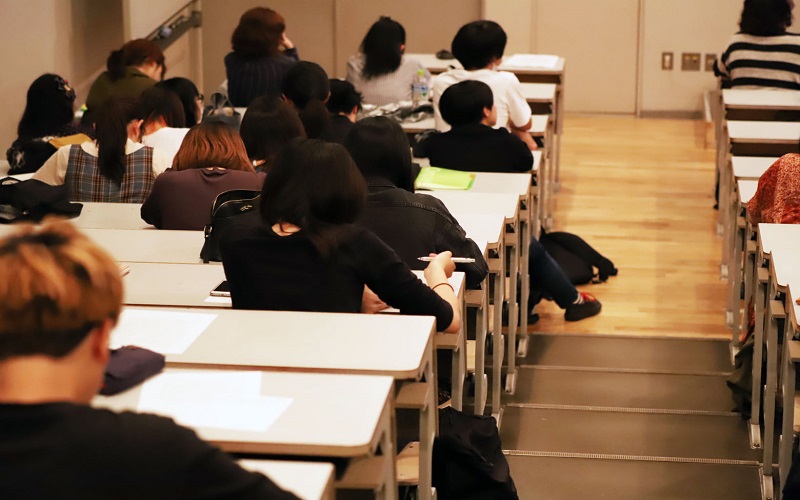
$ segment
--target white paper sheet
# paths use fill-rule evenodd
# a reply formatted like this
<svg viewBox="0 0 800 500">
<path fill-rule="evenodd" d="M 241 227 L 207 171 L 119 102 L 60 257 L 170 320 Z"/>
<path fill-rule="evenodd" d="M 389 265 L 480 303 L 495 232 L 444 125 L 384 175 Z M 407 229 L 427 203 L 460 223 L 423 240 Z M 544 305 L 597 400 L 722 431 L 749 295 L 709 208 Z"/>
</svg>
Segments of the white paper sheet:
<svg viewBox="0 0 800 500">
<path fill-rule="evenodd" d="M 231 305 L 233 300 L 229 297 L 213 296 L 208 296 L 204 301 L 204 302 L 209 303 L 214 303 Z"/>
<path fill-rule="evenodd" d="M 260 396 L 260 389 L 262 374 L 258 372 L 215 372 L 163 373 L 145 383 L 142 389 L 138 407 L 139 412 L 148 412 L 171 417 L 181 424 L 187 426 L 241 431 L 264 432 L 279 418 L 292 402 L 291 398 L 268 396 Z"/>
<path fill-rule="evenodd" d="M 121 314 L 118 324 L 111 336 L 111 347 L 116 348 L 126 345 L 135 345 L 164 354 L 182 354 L 218 316 L 217 314 L 203 313 L 125 309 Z"/>
<path fill-rule="evenodd" d="M 552 55 L 530 54 L 515 54 L 503 60 L 501 67 L 518 68 L 539 68 L 552 69 L 556 68 L 559 59 L 558 56 Z"/>
</svg>

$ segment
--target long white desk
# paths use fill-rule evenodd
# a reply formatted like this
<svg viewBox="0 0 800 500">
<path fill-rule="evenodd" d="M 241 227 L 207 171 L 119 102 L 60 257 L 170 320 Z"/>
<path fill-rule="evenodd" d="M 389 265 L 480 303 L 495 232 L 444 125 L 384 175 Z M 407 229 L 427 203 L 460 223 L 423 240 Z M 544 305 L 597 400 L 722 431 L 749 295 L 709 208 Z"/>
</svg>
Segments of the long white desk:
<svg viewBox="0 0 800 500">
<path fill-rule="evenodd" d="M 216 405 L 214 420 L 220 422 L 219 427 L 193 426 L 200 437 L 234 453 L 251 453 L 269 456 L 328 457 L 342 457 L 352 461 L 374 459 L 380 449 L 383 461 L 381 473 L 372 478 L 381 498 L 396 498 L 396 475 L 394 458 L 394 433 L 392 417 L 392 397 L 394 380 L 390 377 L 304 373 L 260 372 L 260 388 L 257 394 L 245 396 L 226 393 L 211 383 L 200 386 L 192 384 L 190 390 L 175 391 L 175 397 L 189 405 L 198 404 L 201 408 L 209 398 L 229 399 L 232 403 L 230 408 L 224 404 Z M 241 411 L 237 404 L 255 396 L 281 398 L 290 398 L 290 403 L 266 430 L 233 426 L 225 421 Z M 129 410 L 136 411 L 149 384 L 157 383 L 160 378 L 177 374 L 224 376 L 232 371 L 169 369 L 130 391 L 111 397 L 96 396 L 92 405 L 120 411 Z M 150 397 L 150 405 L 156 413 L 173 416 L 175 410 L 169 402 L 170 388 L 159 400 Z M 347 472 L 338 486 L 345 488 Z"/>
<path fill-rule="evenodd" d="M 77 218 L 71 219 L 71 222 L 79 228 L 131 230 L 134 229 L 153 229 L 155 227 L 143 221 L 140 214 L 141 208 L 141 204 L 131 203 L 105 203 L 81 202 L 83 206 L 81 213 Z"/>
<path fill-rule="evenodd" d="M 436 432 L 437 396 L 434 345 L 437 337 L 456 337 L 457 334 L 434 334 L 434 318 L 423 316 L 348 314 L 275 311 L 250 311 L 223 309 L 209 310 L 191 310 L 175 308 L 154 308 L 126 307 L 119 328 L 112 335 L 112 345 L 121 341 L 120 331 L 124 331 L 128 343 L 159 351 L 165 340 L 176 338 L 180 334 L 168 326 L 161 330 L 153 327 L 154 322 L 170 325 L 170 318 L 190 313 L 196 318 L 205 318 L 211 322 L 183 352 L 166 353 L 168 367 L 270 370 L 390 376 L 408 384 L 397 394 L 397 407 L 415 409 L 420 411 L 420 491 L 430 491 L 433 439 Z M 454 358 L 454 373 L 458 370 L 463 378 L 463 364 L 457 365 Z M 462 390 L 463 384 L 454 379 L 454 389 Z"/>
<path fill-rule="evenodd" d="M 273 460 L 240 460 L 239 464 L 244 468 L 261 473 L 267 476 L 281 488 L 294 494 L 303 500 L 334 500 L 335 496 L 333 487 L 334 477 L 334 466 L 330 463 L 318 462 L 283 461 Z"/>
</svg>

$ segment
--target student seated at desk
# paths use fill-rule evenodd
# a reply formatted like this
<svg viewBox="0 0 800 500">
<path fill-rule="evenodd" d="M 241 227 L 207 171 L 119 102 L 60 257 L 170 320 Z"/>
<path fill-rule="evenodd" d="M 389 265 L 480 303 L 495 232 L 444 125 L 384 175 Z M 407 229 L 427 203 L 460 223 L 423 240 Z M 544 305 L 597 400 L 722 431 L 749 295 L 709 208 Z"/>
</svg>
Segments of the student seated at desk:
<svg viewBox="0 0 800 500">
<path fill-rule="evenodd" d="M 341 145 L 315 140 L 296 140 L 282 151 L 264 183 L 260 207 L 263 224 L 252 226 L 244 224 L 231 226 L 221 233 L 219 246 L 234 308 L 355 313 L 361 311 L 366 285 L 382 301 L 406 314 L 435 316 L 439 331 L 457 332 L 461 324 L 458 300 L 447 280 L 455 268 L 449 251 L 436 255 L 424 271 L 426 285 L 419 280 L 391 249 L 370 231 L 355 225 L 366 201 L 366 184 L 347 151 Z M 367 295 L 372 302 L 379 301 L 373 295 Z"/>
<path fill-rule="evenodd" d="M 344 144 L 367 182 L 368 190 L 367 204 L 358 223 L 374 233 L 392 248 L 411 269 L 423 269 L 425 264 L 418 257 L 450 250 L 454 256 L 474 258 L 476 263 L 457 265 L 457 270 L 465 272 L 467 288 L 478 289 L 488 272 L 488 265 L 476 244 L 466 236 L 465 232 L 440 200 L 432 196 L 415 193 L 411 159 L 405 133 L 398 123 L 386 117 L 373 117 L 360 120 L 353 127 Z"/>
<path fill-rule="evenodd" d="M 144 145 L 149 146 L 161 151 L 168 159 L 170 166 L 189 129 L 185 127 L 185 121 L 184 110 L 179 98 L 175 93 L 159 88 L 152 88 L 143 92 L 139 100 L 139 115 L 142 119 L 141 131 L 142 135 L 141 141 Z"/>
<path fill-rule="evenodd" d="M 406 32 L 402 25 L 389 17 L 383 16 L 372 25 L 362 41 L 359 54 L 350 57 L 347 62 L 347 79 L 364 97 L 364 103 L 380 106 L 397 102 L 412 100 L 412 86 L 420 71 L 427 82 L 431 80 L 431 74 L 419 61 L 405 57 Z"/>
<path fill-rule="evenodd" d="M 331 115 L 331 120 L 329 128 L 322 138 L 327 141 L 342 144 L 353 125 L 356 121 L 358 112 L 362 109 L 362 95 L 354 88 L 352 84 L 344 80 L 336 79 L 330 79 L 330 90 L 331 94 L 326 104 L 326 106 Z"/>
<path fill-rule="evenodd" d="M 185 127 L 190 128 L 202 121 L 203 113 L 203 103 L 204 97 L 199 91 L 193 82 L 186 78 L 176 77 L 161 81 L 154 87 L 167 90 L 176 94 L 180 100 L 184 110 L 185 122 Z"/>
<path fill-rule="evenodd" d="M 263 96 L 252 101 L 242 120 L 239 132 L 245 147 L 249 159 L 256 170 L 260 172 L 268 172 L 272 165 L 278 153 L 292 140 L 296 138 L 306 138 L 305 131 L 299 117 L 286 101 L 279 97 L 269 96 Z"/>
<path fill-rule="evenodd" d="M 83 130 L 73 127 L 75 92 L 65 79 L 56 74 L 45 74 L 34 80 L 27 92 L 25 108 L 17 128 L 17 138 L 11 145 L 6 154 L 10 166 L 9 175 L 31 173 L 36 171 L 60 147 L 67 144 L 79 144 L 92 139 Z"/>
<path fill-rule="evenodd" d="M 759 178 L 757 190 L 748 203 L 747 208 L 748 221 L 755 226 L 761 222 L 784 224 L 795 224 L 800 223 L 800 154 L 791 153 L 783 156 L 773 163 Z"/>
<path fill-rule="evenodd" d="M 32 177 L 51 185 L 65 184 L 69 187 L 71 201 L 141 203 L 150 194 L 155 178 L 170 166 L 168 158 L 161 151 L 138 143 L 142 121 L 139 115 L 136 100 L 111 97 L 97 110 L 95 123 L 97 139 L 93 142 L 62 146 Z"/>
<path fill-rule="evenodd" d="M 322 67 L 313 62 L 301 61 L 288 70 L 282 81 L 281 87 L 283 96 L 292 108 L 296 110 L 302 122 L 308 138 L 322 138 L 330 126 L 330 115 L 325 105 L 330 96 L 330 88 L 328 75 Z"/>
<path fill-rule="evenodd" d="M 429 158 L 431 165 L 448 169 L 493 172 L 529 172 L 533 164 L 532 152 L 524 142 L 504 128 L 491 128 L 497 123 L 497 108 L 494 104 L 492 90 L 485 83 L 475 80 L 468 80 L 452 85 L 446 89 L 439 100 L 439 108 L 442 118 L 453 128 L 447 132 L 429 135 L 414 147 L 414 156 Z"/>
<path fill-rule="evenodd" d="M 141 208 L 142 219 L 160 229 L 187 230 L 202 230 L 209 221 L 213 203 L 217 196 L 223 192 L 236 189 L 260 190 L 265 177 L 265 173 L 256 173 L 247 158 L 245 149 L 241 139 L 231 127 L 221 122 L 205 122 L 190 129 L 174 160 L 173 168 L 165 172 L 156 179 L 152 191 Z"/>
<path fill-rule="evenodd" d="M 121 498 L 296 499 L 262 475 L 243 470 L 224 452 L 200 440 L 194 432 L 182 427 L 170 419 L 152 415 L 94 409 L 88 405 L 101 386 L 109 353 L 109 336 L 119 316 L 123 291 L 118 266 L 111 258 L 66 221 L 45 222 L 40 228 L 24 226 L 0 240 L 0 266 L 4 270 L 0 286 L 0 477 L 0 499 L 32 498 Z"/>
<path fill-rule="evenodd" d="M 465 69 L 451 69 L 434 77 L 432 89 L 432 97 L 437 130 L 444 131 L 449 129 L 440 112 L 439 101 L 444 91 L 451 85 L 466 80 L 478 80 L 484 82 L 492 89 L 494 102 L 497 107 L 497 121 L 495 127 L 506 127 L 512 133 L 520 137 L 531 150 L 537 149 L 536 144 L 528 132 L 532 125 L 532 111 L 522 93 L 522 88 L 518 79 L 513 73 L 495 70 L 501 63 L 507 40 L 506 32 L 494 21 L 480 20 L 462 26 L 452 41 L 451 51 Z"/>
</svg>

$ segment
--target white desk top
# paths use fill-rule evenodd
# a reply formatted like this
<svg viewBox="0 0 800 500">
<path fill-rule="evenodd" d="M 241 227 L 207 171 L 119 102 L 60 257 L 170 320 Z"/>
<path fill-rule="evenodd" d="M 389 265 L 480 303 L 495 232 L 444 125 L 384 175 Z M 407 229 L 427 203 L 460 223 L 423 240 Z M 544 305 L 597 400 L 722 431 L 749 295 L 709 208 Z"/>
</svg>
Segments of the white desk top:
<svg viewBox="0 0 800 500">
<path fill-rule="evenodd" d="M 739 200 L 740 204 L 747 204 L 754 195 L 757 189 L 758 184 L 758 180 L 737 180 L 737 189 L 739 196 Z"/>
<path fill-rule="evenodd" d="M 740 178 L 749 179 L 757 179 L 779 158 L 775 157 L 758 157 L 734 156 L 730 158 L 734 177 L 738 179 Z"/>
<path fill-rule="evenodd" d="M 777 242 L 769 242 L 771 249 L 770 257 L 771 265 L 774 270 L 776 283 L 782 287 L 790 286 L 793 282 L 796 286 L 795 290 L 800 292 L 800 256 L 797 251 L 797 244 L 800 244 L 800 232 L 790 230 L 786 231 L 780 230 L 782 234 L 782 239 Z M 792 242 L 796 245 L 791 246 Z"/>
<path fill-rule="evenodd" d="M 194 429 L 200 437 L 230 452 L 339 457 L 358 457 L 370 454 L 377 443 L 376 433 L 384 407 L 393 391 L 394 380 L 390 377 L 307 373 L 261 372 L 260 396 L 292 398 L 291 404 L 266 431 L 240 430 L 200 427 Z M 138 408 L 142 390 L 149 382 L 123 393 L 110 397 L 96 396 L 92 406 L 109 408 L 116 411 L 133 410 Z M 216 388 L 213 384 L 191 394 L 181 393 L 182 398 L 204 398 L 214 394 Z M 164 373 L 230 373 L 230 370 L 187 370 L 167 368 Z M 218 410 L 223 415 L 227 408 L 221 405 Z M 161 374 L 150 380 L 156 380 Z"/>
<path fill-rule="evenodd" d="M 476 177 L 471 188 L 466 192 L 473 193 L 501 193 L 516 194 L 520 196 L 525 196 L 530 192 L 532 180 L 530 173 L 505 173 L 483 172 L 476 172 Z"/>
<path fill-rule="evenodd" d="M 443 72 L 451 68 L 461 68 L 462 66 L 457 59 L 451 59 L 447 60 L 439 59 L 434 54 L 428 53 L 406 53 L 406 58 L 418 60 L 424 66 L 433 72 Z M 512 72 L 516 74 L 559 74 L 564 72 L 565 59 L 560 56 L 558 62 L 555 68 L 508 68 L 501 65 L 499 69 Z M 508 54 L 506 58 L 511 57 Z"/>
<path fill-rule="evenodd" d="M 751 109 L 800 110 L 800 91 L 773 89 L 723 89 L 722 93 L 724 105 L 729 108 L 736 109 Z"/>
<path fill-rule="evenodd" d="M 461 221 L 460 214 L 501 214 L 510 220 L 516 218 L 518 211 L 518 203 L 519 193 L 475 192 L 471 191 L 454 191 L 434 191 L 429 193 L 441 200 L 457 220 Z"/>
<path fill-rule="evenodd" d="M 758 226 L 758 235 L 760 247 L 763 253 L 771 255 L 775 251 L 793 252 L 797 257 L 797 249 L 800 248 L 800 225 L 794 224 L 778 224 L 760 223 Z"/>
<path fill-rule="evenodd" d="M 141 210 L 141 204 L 126 203 L 103 203 L 81 202 L 83 206 L 80 216 L 70 220 L 73 224 L 80 228 L 109 229 L 123 229 L 127 230 L 140 229 L 155 229 L 152 225 L 148 224 L 142 220 L 140 212 Z"/>
<path fill-rule="evenodd" d="M 400 123 L 401 127 L 408 133 L 415 133 L 427 130 L 436 128 L 434 119 L 432 116 L 416 122 L 410 123 Z"/>
<path fill-rule="evenodd" d="M 532 151 L 533 159 L 533 164 L 531 172 L 536 173 L 538 172 L 541 162 L 542 157 L 542 153 L 541 149 Z M 427 158 L 413 158 L 413 161 L 421 166 L 430 166 L 430 160 Z M 475 186 L 473 183 L 473 190 Z M 478 180 L 476 177 L 476 183 Z"/>
<path fill-rule="evenodd" d="M 416 379 L 433 331 L 434 317 L 386 314 L 369 315 L 365 314 L 323 313 L 279 311 L 251 311 L 224 309 L 198 311 L 198 313 L 217 315 L 204 331 L 180 354 L 167 354 L 167 363 L 171 366 L 183 365 L 210 366 L 223 368 L 262 369 L 390 375 L 399 379 Z M 147 348 L 149 339 L 168 336 L 172 330 L 154 331 L 149 320 L 137 318 L 124 325 L 136 333 L 132 343 Z M 156 308 L 126 307 L 125 310 L 181 313 L 192 312 L 181 308 Z"/>
<path fill-rule="evenodd" d="M 555 101 L 556 91 L 556 84 L 540 83 L 521 83 L 523 97 L 530 103 L 551 103 Z"/>
<path fill-rule="evenodd" d="M 465 213 L 459 214 L 453 213 L 461 226 L 465 231 L 467 236 L 477 242 L 479 241 L 483 242 L 484 248 L 484 256 L 486 253 L 485 249 L 489 245 L 494 246 L 503 242 L 503 237 L 506 217 L 501 214 L 485 214 Z"/>
<path fill-rule="evenodd" d="M 280 487 L 293 493 L 303 500 L 325 500 L 333 498 L 334 465 L 330 463 L 319 462 L 280 461 L 266 460 L 241 460 L 237 462 L 244 468 L 264 474 Z"/>
<path fill-rule="evenodd" d="M 123 277 L 124 291 L 124 305 L 164 306 L 230 308 L 230 299 L 222 303 L 216 300 L 209 300 L 209 292 L 226 278 L 222 265 L 126 262 L 131 271 Z"/>
<path fill-rule="evenodd" d="M 148 262 L 163 263 L 192 264 L 201 262 L 199 257 L 204 241 L 203 231 L 182 231 L 160 230 L 151 231 L 135 230 L 93 229 L 84 229 L 83 232 L 89 236 L 92 240 L 112 255 L 115 260 L 123 262 Z"/>
<path fill-rule="evenodd" d="M 432 116 L 419 121 L 407 123 L 400 123 L 401 127 L 408 133 L 415 133 L 436 128 L 435 120 Z M 543 115 L 532 115 L 532 124 L 529 132 L 535 136 L 541 136 L 545 134 L 547 130 L 551 115 L 541 114 Z"/>
<path fill-rule="evenodd" d="M 796 144 L 800 139 L 800 122 L 749 121 L 728 121 L 727 124 L 729 137 L 731 142 L 746 143 L 771 144 Z"/>
</svg>

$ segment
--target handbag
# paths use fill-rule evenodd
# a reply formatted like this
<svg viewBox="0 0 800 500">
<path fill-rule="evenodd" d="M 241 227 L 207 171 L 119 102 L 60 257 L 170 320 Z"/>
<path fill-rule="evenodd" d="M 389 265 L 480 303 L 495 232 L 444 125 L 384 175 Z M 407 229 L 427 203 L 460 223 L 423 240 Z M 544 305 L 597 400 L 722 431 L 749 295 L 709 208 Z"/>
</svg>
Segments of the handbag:
<svg viewBox="0 0 800 500">
<path fill-rule="evenodd" d="M 237 111 L 226 95 L 218 92 L 211 95 L 211 105 L 205 108 L 203 122 L 208 122 L 217 121 L 225 123 L 238 132 L 241 124 L 242 114 Z"/>
<path fill-rule="evenodd" d="M 250 190 L 230 190 L 219 194 L 215 199 L 211 211 L 210 222 L 204 227 L 204 243 L 199 257 L 206 263 L 210 261 L 220 262 L 221 258 L 219 250 L 219 236 L 225 228 L 236 222 L 256 225 L 260 224 L 260 191 Z"/>
<path fill-rule="evenodd" d="M 20 180 L 13 177 L 0 178 L 0 223 L 4 224 L 16 222 L 40 222 L 45 216 L 53 214 L 69 218 L 77 217 L 81 212 L 83 205 L 79 203 L 70 203 L 69 198 L 69 189 L 67 185 L 52 186 L 36 179 Z"/>
<path fill-rule="evenodd" d="M 103 386 L 100 390 L 101 395 L 111 396 L 125 391 L 141 383 L 162 371 L 165 365 L 165 356 L 150 350 L 135 346 L 125 346 L 111 351 L 109 361 L 106 367 Z"/>
</svg>

